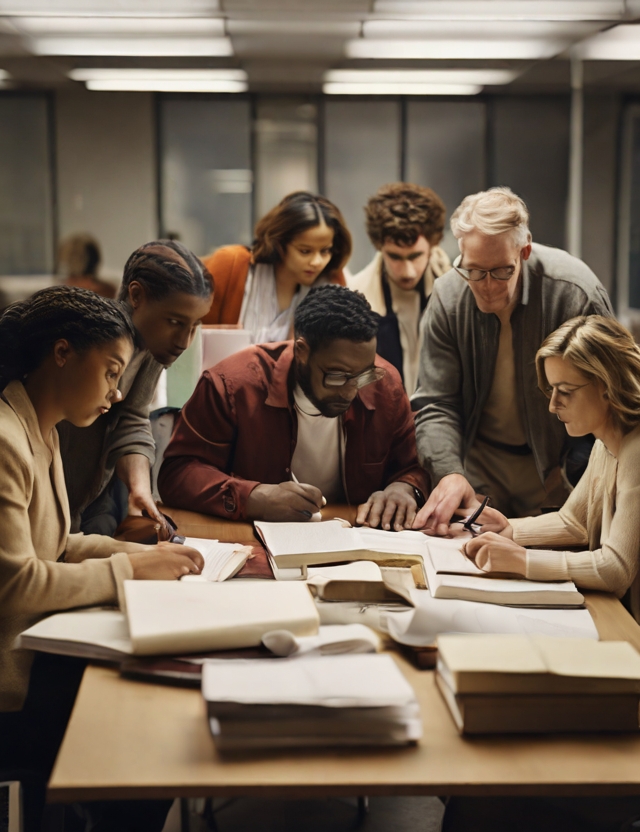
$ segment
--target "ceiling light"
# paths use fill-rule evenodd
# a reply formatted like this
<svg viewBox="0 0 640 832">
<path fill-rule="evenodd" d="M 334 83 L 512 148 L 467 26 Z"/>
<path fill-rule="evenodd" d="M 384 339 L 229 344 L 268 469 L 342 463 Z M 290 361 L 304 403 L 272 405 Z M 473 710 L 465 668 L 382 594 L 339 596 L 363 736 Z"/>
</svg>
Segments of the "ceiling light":
<svg viewBox="0 0 640 832">
<path fill-rule="evenodd" d="M 96 91 L 145 91 L 168 92 L 217 92 L 234 93 L 245 92 L 248 88 L 246 71 L 238 69 L 150 69 L 128 68 L 79 68 L 69 72 L 69 77 L 76 81 L 84 81 L 88 89 Z"/>
<path fill-rule="evenodd" d="M 137 57 L 226 57 L 233 55 L 233 48 L 229 38 L 88 38 L 72 38 L 34 38 L 29 41 L 30 48 L 36 55 L 108 56 Z"/>
<path fill-rule="evenodd" d="M 248 83 L 241 81 L 232 81 L 218 80 L 206 81 L 192 80 L 133 79 L 129 80 L 86 81 L 86 88 L 93 91 L 177 92 L 184 93 L 241 93 L 248 90 Z"/>
<path fill-rule="evenodd" d="M 487 60 L 498 59 L 535 60 L 552 57 L 565 49 L 568 44 L 566 41 L 544 40 L 497 40 L 493 41 L 451 40 L 376 40 L 363 38 L 346 42 L 346 54 L 348 58 L 379 59 L 476 59 Z"/>
<path fill-rule="evenodd" d="M 449 95 L 475 95 L 482 90 L 482 85 L 464 84 L 409 83 L 388 82 L 382 83 L 353 82 L 349 83 L 335 82 L 328 82 L 323 85 L 323 93 L 333 95 Z"/>
<path fill-rule="evenodd" d="M 480 40 L 531 40 L 541 38 L 558 40 L 565 38 L 571 39 L 584 37 L 595 33 L 602 27 L 602 23 L 580 22 L 524 21 L 520 20 L 494 21 L 485 19 L 477 21 L 453 20 L 404 20 L 375 20 L 365 21 L 362 28 L 362 36 L 366 38 L 379 39 L 391 39 L 396 38 L 409 40 L 413 39 Z"/>
<path fill-rule="evenodd" d="M 11 77 L 9 73 L 6 70 L 0 69 L 0 82 L 3 82 L 7 80 Z"/>
<path fill-rule="evenodd" d="M 578 20 L 616 20 L 625 14 L 625 0 L 516 0 L 447 0 L 376 0 L 374 4 L 374 12 L 386 14 L 403 15 L 413 15 L 434 20 L 549 20 L 567 21 Z"/>
<path fill-rule="evenodd" d="M 63 36 L 104 34 L 149 36 L 156 35 L 191 35 L 215 37 L 225 37 L 224 19 L 216 18 L 189 18 L 177 19 L 173 18 L 123 17 L 72 17 L 56 16 L 54 17 L 12 17 L 11 21 L 18 29 L 32 36 L 50 35 L 54 34 Z"/>
<path fill-rule="evenodd" d="M 510 83 L 518 77 L 521 72 L 514 70 L 490 70 L 485 69 L 471 70 L 460 69 L 392 70 L 348 69 L 350 70 L 330 70 L 325 73 L 324 81 L 328 83 L 387 83 L 410 84 L 416 83 L 445 84 L 501 85 Z"/>
<path fill-rule="evenodd" d="M 68 72 L 68 77 L 75 81 L 146 80 L 158 79 L 163 80 L 190 80 L 211 81 L 215 80 L 238 81 L 247 81 L 247 73 L 241 69 L 166 69 L 144 68 L 78 68 Z"/>
<path fill-rule="evenodd" d="M 207 16 L 220 10 L 219 0 L 182 0 L 178 3 L 173 0 L 112 0 L 0 0 L 0 14 L 19 16 L 38 16 L 51 17 L 52 13 L 58 16 L 77 16 L 152 17 L 168 17 L 183 18 L 189 16 Z"/>
<path fill-rule="evenodd" d="M 240 35 L 254 35 L 259 34 L 316 36 L 343 37 L 357 37 L 360 31 L 360 22 L 356 20 L 352 21 L 331 20 L 323 19 L 318 20 L 300 19 L 283 20 L 279 19 L 262 20 L 228 19 L 227 24 L 228 33 L 233 36 Z"/>
<path fill-rule="evenodd" d="M 620 25 L 601 33 L 578 45 L 577 50 L 579 55 L 585 60 L 620 60 L 635 61 L 640 60 L 640 25 Z"/>
</svg>

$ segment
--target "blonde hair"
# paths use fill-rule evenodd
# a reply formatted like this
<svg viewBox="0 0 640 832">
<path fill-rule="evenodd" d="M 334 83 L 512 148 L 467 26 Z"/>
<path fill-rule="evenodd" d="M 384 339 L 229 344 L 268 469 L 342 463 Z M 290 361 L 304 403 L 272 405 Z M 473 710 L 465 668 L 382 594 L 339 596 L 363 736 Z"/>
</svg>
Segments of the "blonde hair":
<svg viewBox="0 0 640 832">
<path fill-rule="evenodd" d="M 614 421 L 624 430 L 630 430 L 640 423 L 640 350 L 629 331 L 615 319 L 596 315 L 575 317 L 566 322 L 547 337 L 536 354 L 536 368 L 539 388 L 549 397 L 549 386 L 544 367 L 545 358 L 560 357 L 569 361 L 582 373 L 591 380 L 598 380 L 604 387 Z"/>
<path fill-rule="evenodd" d="M 483 234 L 491 236 L 512 232 L 515 245 L 522 247 L 531 242 L 532 237 L 528 226 L 529 220 L 528 210 L 523 200 L 506 187 L 496 187 L 467 196 L 453 213 L 450 221 L 451 229 L 460 246 L 464 235 L 476 230 Z"/>
</svg>

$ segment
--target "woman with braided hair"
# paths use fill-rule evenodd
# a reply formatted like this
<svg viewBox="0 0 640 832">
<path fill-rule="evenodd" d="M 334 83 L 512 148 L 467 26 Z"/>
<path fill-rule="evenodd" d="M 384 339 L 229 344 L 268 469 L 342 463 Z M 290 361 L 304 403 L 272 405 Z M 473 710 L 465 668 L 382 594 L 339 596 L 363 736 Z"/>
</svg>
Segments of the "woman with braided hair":
<svg viewBox="0 0 640 832">
<path fill-rule="evenodd" d="M 148 243 L 135 250 L 125 265 L 119 301 L 128 312 L 136 330 L 137 344 L 132 358 L 119 383 L 121 398 L 105 418 L 96 421 L 90 428 L 80 429 L 67 423 L 59 427 L 61 450 L 71 511 L 72 530 L 113 535 L 120 521 L 128 514 L 139 515 L 144 511 L 164 526 L 165 521 L 155 505 L 151 492 L 150 469 L 156 452 L 149 420 L 149 408 L 162 369 L 172 364 L 190 344 L 202 319 L 208 312 L 213 299 L 213 279 L 199 259 L 178 241 L 161 240 Z M 128 500 L 118 500 L 119 479 L 128 490 Z"/>
<path fill-rule="evenodd" d="M 110 411 L 122 399 L 118 384 L 133 353 L 135 332 L 122 305 L 83 289 L 59 286 L 42 290 L 25 301 L 7 307 L 0 320 L 0 600 L 0 769 L 28 770 L 34 777 L 23 782 L 25 792 L 26 832 L 37 829 L 44 802 L 44 788 L 68 719 L 83 665 L 77 660 L 39 654 L 35 662 L 32 651 L 11 648 L 17 635 L 43 617 L 57 611 L 90 605 L 119 604 L 125 579 L 173 579 L 202 570 L 202 557 L 191 548 L 167 543 L 152 547 L 122 542 L 98 535 L 70 534 L 70 520 L 56 425 L 63 419 L 78 427 L 87 427 Z"/>
</svg>

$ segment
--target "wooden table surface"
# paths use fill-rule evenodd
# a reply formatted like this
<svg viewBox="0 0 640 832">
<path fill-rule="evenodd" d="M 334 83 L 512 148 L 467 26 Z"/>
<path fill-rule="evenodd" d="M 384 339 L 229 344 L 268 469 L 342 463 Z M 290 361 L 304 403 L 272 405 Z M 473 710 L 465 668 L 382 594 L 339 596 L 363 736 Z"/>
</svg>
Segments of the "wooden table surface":
<svg viewBox="0 0 640 832">
<path fill-rule="evenodd" d="M 49 785 L 50 802 L 119 798 L 130 799 L 201 796 L 312 797 L 352 795 L 603 795 L 640 794 L 640 734 L 610 734 L 461 738 L 436 688 L 433 672 L 417 670 L 394 652 L 394 658 L 418 694 L 424 725 L 424 736 L 417 746 L 386 749 L 339 749 L 264 752 L 248 756 L 222 757 L 216 750 L 208 728 L 205 704 L 198 690 L 137 682 L 121 678 L 115 669 L 94 666 L 87 669 Z M 602 639 L 628 640 L 640 651 L 640 628 L 615 598 L 600 593 L 584 593 Z M 224 539 L 227 522 L 169 511 L 183 531 L 195 535 L 195 528 L 209 529 L 208 536 Z M 229 540 L 239 539 L 243 524 L 234 524 Z"/>
</svg>

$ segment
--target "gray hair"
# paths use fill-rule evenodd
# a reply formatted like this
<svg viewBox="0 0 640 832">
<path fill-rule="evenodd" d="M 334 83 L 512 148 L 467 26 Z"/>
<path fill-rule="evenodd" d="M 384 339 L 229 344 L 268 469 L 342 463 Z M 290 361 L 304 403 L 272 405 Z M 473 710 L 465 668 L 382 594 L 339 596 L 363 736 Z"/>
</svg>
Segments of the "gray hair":
<svg viewBox="0 0 640 832">
<path fill-rule="evenodd" d="M 528 226 L 529 220 L 528 210 L 523 200 L 506 187 L 495 187 L 488 190 L 467 196 L 453 213 L 450 222 L 452 231 L 460 246 L 463 236 L 475 230 L 490 236 L 512 232 L 514 243 L 521 248 L 531 242 L 532 237 Z"/>
</svg>

